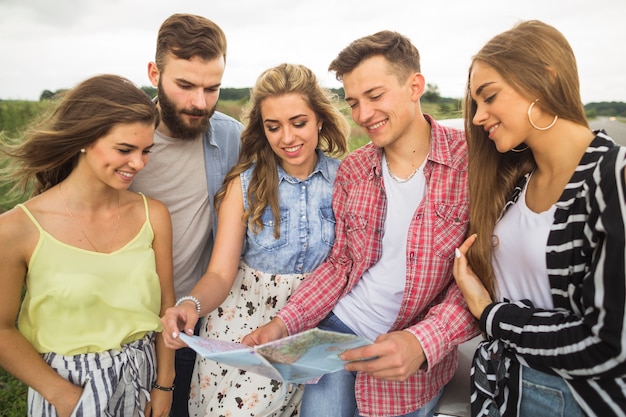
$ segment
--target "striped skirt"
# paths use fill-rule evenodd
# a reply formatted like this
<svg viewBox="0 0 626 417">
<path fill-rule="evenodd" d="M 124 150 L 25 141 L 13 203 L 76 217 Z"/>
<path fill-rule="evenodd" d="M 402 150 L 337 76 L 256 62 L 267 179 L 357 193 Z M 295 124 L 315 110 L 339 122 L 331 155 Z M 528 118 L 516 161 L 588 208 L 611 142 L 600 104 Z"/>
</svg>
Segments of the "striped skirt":
<svg viewBox="0 0 626 417">
<path fill-rule="evenodd" d="M 141 339 L 123 346 L 121 350 L 111 350 L 103 352 L 65 356 L 47 352 L 41 356 L 57 373 L 72 383 L 83 387 L 83 392 L 73 412 L 71 417 L 143 417 L 146 404 L 150 401 L 150 388 L 156 377 L 155 332 L 149 332 Z M 37 417 L 57 417 L 56 409 L 36 391 L 28 388 L 28 416 Z"/>
</svg>

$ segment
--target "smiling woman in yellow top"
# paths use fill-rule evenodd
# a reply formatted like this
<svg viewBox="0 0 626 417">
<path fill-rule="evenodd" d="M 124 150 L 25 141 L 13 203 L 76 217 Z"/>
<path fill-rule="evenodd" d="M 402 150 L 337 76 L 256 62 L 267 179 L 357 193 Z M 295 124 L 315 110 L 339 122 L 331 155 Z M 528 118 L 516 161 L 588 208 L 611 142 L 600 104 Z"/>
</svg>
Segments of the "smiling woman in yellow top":
<svg viewBox="0 0 626 417">
<path fill-rule="evenodd" d="M 165 348 L 160 333 L 160 315 L 173 301 L 170 215 L 162 203 L 127 190 L 135 175 L 147 163 L 158 118 L 157 110 L 147 95 L 126 79 L 112 75 L 102 75 L 88 79 L 66 94 L 49 117 L 29 130 L 23 143 L 2 148 L 11 158 L 11 166 L 2 180 L 15 180 L 24 190 L 34 185 L 34 197 L 0 216 L 0 336 L 0 365 L 29 386 L 28 416 L 143 416 L 168 416 L 174 379 L 173 352 Z M 24 285 L 26 291 L 20 307 L 21 291 Z M 19 312 L 18 329 L 14 324 Z"/>
<path fill-rule="evenodd" d="M 141 339 L 147 332 L 160 330 L 160 283 L 151 246 L 154 237 L 148 217 L 147 199 L 142 196 L 146 204 L 145 209 L 146 219 L 138 234 L 122 247 L 110 253 L 95 252 L 70 245 L 57 239 L 42 227 L 26 206 L 20 205 L 38 229 L 40 237 L 29 264 L 26 279 L 27 292 L 21 308 L 18 323 L 19 330 L 38 352 L 53 352 L 64 355 L 72 355 L 116 349 L 120 350 L 123 345 Z"/>
</svg>

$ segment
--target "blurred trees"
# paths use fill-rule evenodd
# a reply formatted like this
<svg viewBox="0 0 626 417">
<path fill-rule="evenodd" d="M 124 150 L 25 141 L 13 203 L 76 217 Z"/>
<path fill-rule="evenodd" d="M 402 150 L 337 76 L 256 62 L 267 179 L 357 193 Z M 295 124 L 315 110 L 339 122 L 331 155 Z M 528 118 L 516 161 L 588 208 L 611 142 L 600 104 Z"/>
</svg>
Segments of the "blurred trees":
<svg viewBox="0 0 626 417">
<path fill-rule="evenodd" d="M 11 135 L 17 134 L 18 130 L 34 120 L 38 115 L 42 114 L 57 97 L 67 90 L 62 89 L 57 91 L 45 90 L 40 94 L 40 101 L 4 100 L 0 99 L 0 132 Z M 422 98 L 423 108 L 432 115 L 439 118 L 462 118 L 462 99 L 441 97 L 438 85 L 428 83 Z M 221 88 L 220 97 L 221 106 L 229 109 L 225 112 L 238 118 L 240 109 L 230 108 L 244 105 L 249 100 L 250 88 Z M 585 105 L 585 110 L 589 118 L 604 116 L 626 117 L 626 102 L 614 102 L 593 102 Z M 145 86 L 140 88 L 150 97 L 155 97 L 157 89 L 151 86 Z M 341 99 L 345 98 L 344 88 L 330 89 L 335 94 Z"/>
<path fill-rule="evenodd" d="M 427 86 L 426 90 L 422 96 L 422 99 L 427 102 L 433 103 L 437 102 L 441 98 L 438 86 L 434 84 L 428 83 Z"/>
<path fill-rule="evenodd" d="M 584 106 L 588 118 L 591 118 L 599 116 L 618 117 L 626 117 L 626 102 L 616 102 L 595 102 L 589 103 Z"/>
</svg>

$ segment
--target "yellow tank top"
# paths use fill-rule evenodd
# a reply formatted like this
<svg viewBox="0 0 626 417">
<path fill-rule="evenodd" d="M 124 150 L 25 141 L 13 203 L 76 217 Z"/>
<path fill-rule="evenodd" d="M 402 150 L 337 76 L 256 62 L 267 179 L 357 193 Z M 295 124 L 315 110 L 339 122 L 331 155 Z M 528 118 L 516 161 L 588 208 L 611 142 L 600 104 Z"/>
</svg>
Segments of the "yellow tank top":
<svg viewBox="0 0 626 417">
<path fill-rule="evenodd" d="M 159 318 L 161 294 L 152 245 L 154 234 L 149 221 L 147 199 L 143 195 L 146 219 L 139 233 L 122 248 L 109 254 L 93 252 L 71 246 L 58 240 L 44 230 L 31 213 L 23 204 L 18 205 L 29 217 L 40 232 L 40 237 L 31 257 L 26 278 L 26 291 L 18 319 L 19 331 L 39 353 L 53 352 L 65 355 L 72 355 L 118 349 L 124 344 L 140 339 L 149 331 L 161 331 L 161 323 Z"/>
</svg>

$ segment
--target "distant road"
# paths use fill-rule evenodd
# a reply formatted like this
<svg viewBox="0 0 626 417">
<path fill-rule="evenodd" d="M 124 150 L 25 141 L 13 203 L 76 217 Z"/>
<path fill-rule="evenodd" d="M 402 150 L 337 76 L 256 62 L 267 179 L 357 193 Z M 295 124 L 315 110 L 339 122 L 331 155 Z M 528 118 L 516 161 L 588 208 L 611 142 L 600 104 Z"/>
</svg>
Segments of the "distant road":
<svg viewBox="0 0 626 417">
<path fill-rule="evenodd" d="M 607 117 L 599 117 L 589 122 L 592 129 L 604 129 L 618 144 L 626 146 L 626 123 L 621 122 L 617 120 L 611 120 Z"/>
</svg>

